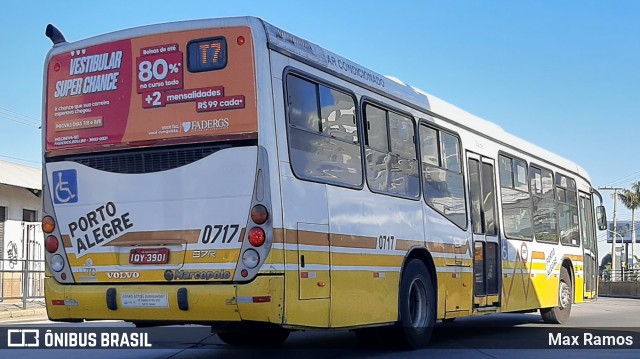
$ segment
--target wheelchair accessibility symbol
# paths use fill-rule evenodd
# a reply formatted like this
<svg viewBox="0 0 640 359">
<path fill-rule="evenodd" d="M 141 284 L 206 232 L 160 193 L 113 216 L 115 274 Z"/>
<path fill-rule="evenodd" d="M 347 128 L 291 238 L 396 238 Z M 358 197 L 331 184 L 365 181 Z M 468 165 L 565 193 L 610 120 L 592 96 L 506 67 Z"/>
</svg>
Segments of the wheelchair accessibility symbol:
<svg viewBox="0 0 640 359">
<path fill-rule="evenodd" d="M 74 203 L 78 202 L 77 179 L 77 175 L 76 170 L 65 170 L 61 171 L 53 171 L 54 203 L 57 204 Z"/>
</svg>

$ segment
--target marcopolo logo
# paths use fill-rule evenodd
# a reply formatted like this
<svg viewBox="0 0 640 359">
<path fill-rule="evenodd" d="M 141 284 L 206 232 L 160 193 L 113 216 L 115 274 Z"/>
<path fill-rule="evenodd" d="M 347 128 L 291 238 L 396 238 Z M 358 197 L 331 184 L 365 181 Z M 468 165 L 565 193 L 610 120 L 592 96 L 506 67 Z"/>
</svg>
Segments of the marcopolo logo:
<svg viewBox="0 0 640 359">
<path fill-rule="evenodd" d="M 201 280 L 224 279 L 229 279 L 231 276 L 231 272 L 227 270 L 209 271 L 196 271 L 174 270 L 166 270 L 164 274 L 164 278 L 168 281 L 177 280 Z"/>
</svg>

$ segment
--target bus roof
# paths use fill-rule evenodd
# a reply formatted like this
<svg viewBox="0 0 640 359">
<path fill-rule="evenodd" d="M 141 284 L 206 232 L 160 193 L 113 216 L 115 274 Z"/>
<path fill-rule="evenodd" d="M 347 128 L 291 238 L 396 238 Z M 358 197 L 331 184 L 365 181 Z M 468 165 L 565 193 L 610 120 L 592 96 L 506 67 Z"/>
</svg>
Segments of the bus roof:
<svg viewBox="0 0 640 359">
<path fill-rule="evenodd" d="M 587 172 L 577 164 L 549 151 L 528 142 L 505 131 L 500 126 L 469 113 L 439 98 L 405 83 L 398 79 L 380 74 L 330 51 L 318 45 L 287 32 L 257 17 L 248 16 L 223 18 L 191 20 L 143 26 L 121 30 L 88 38 L 71 43 L 55 44 L 48 54 L 48 58 L 72 49 L 159 33 L 200 29 L 215 27 L 250 26 L 256 34 L 264 30 L 269 45 L 305 61 L 310 62 L 342 77 L 346 77 L 376 92 L 390 96 L 398 100 L 442 117 L 449 122 L 454 123 L 478 134 L 524 152 L 545 162 L 552 163 L 589 180 Z"/>
<path fill-rule="evenodd" d="M 431 105 L 430 111 L 451 120 L 457 124 L 467 128 L 472 131 L 481 134 L 509 147 L 517 149 L 544 162 L 553 164 L 579 175 L 590 182 L 588 174 L 583 168 L 574 162 L 516 136 L 506 131 L 501 127 L 496 124 L 469 113 L 463 110 L 458 107 L 430 94 L 426 94 Z"/>
<path fill-rule="evenodd" d="M 526 141 L 507 132 L 501 127 L 496 124 L 471 114 L 441 99 L 391 76 L 383 76 L 304 39 L 298 37 L 261 20 L 265 25 L 270 43 L 298 57 L 322 66 L 343 77 L 347 77 L 368 87 L 420 108 L 442 117 L 449 122 L 454 123 L 480 135 L 496 141 L 504 145 L 524 152 L 533 157 L 537 158 L 542 162 L 551 163 L 579 175 L 589 181 L 589 177 L 586 171 L 575 163 L 558 155 Z"/>
</svg>

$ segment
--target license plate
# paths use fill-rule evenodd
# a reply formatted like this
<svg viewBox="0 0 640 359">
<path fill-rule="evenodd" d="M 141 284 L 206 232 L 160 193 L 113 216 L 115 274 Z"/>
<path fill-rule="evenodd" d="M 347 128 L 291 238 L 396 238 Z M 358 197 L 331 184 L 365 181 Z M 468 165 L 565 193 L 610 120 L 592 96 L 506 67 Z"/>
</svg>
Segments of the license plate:
<svg viewBox="0 0 640 359">
<path fill-rule="evenodd" d="M 130 264 L 165 264 L 169 262 L 169 258 L 170 250 L 167 248 L 138 248 L 130 250 L 129 261 Z"/>
</svg>

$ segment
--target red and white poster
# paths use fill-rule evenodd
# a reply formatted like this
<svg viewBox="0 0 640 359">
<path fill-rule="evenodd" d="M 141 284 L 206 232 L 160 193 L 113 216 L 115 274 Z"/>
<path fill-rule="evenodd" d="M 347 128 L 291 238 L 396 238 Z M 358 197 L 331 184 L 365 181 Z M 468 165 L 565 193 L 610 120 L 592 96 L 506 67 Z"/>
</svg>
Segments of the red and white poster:
<svg viewBox="0 0 640 359">
<path fill-rule="evenodd" d="M 85 48 L 76 48 L 52 57 L 47 66 L 47 95 L 46 150 L 52 151 L 109 149 L 114 146 L 129 146 L 138 143 L 160 143 L 164 140 L 175 142 L 204 141 L 206 137 L 256 133 L 257 127 L 255 64 L 251 33 L 248 27 L 200 30 L 160 34 L 112 42 Z M 224 66 L 211 70 L 189 71 L 187 46 L 191 42 L 208 38 L 224 39 Z M 236 41 L 241 36 L 244 41 Z"/>
</svg>

